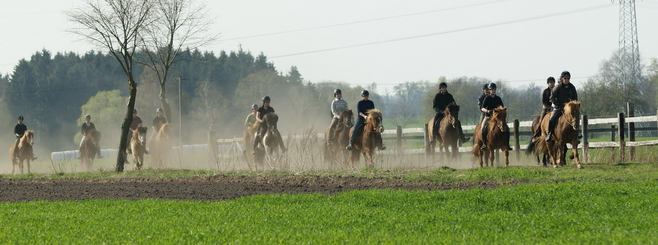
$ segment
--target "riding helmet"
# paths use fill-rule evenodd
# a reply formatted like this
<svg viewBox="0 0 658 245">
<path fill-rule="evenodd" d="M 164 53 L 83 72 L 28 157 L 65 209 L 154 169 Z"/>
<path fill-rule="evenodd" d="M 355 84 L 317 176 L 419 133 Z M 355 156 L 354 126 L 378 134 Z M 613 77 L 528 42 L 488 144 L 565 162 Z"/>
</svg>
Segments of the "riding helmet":
<svg viewBox="0 0 658 245">
<path fill-rule="evenodd" d="M 158 108 L 157 107 L 156 112 L 163 112 L 163 109 L 162 108 Z"/>
<path fill-rule="evenodd" d="M 488 89 L 489 84 L 487 83 L 485 84 L 484 84 L 482 89 L 484 90 L 488 90 L 489 88 Z"/>
<path fill-rule="evenodd" d="M 88 114 L 84 116 L 86 117 L 84 118 L 90 118 L 92 117 Z"/>
<path fill-rule="evenodd" d="M 135 109 L 133 109 L 133 114 L 137 113 L 137 110 Z"/>
<path fill-rule="evenodd" d="M 369 96 L 369 91 L 368 90 L 364 90 L 361 92 L 361 96 Z"/>
<path fill-rule="evenodd" d="M 492 82 L 492 84 L 491 82 L 488 86 L 488 89 L 497 89 L 497 88 L 496 84 Z"/>
<path fill-rule="evenodd" d="M 263 102 L 270 102 L 271 101 L 269 96 L 264 96 L 262 99 Z"/>
<path fill-rule="evenodd" d="M 570 72 L 566 70 L 562 72 L 560 78 L 560 79 L 566 76 L 567 76 L 571 77 Z"/>
<path fill-rule="evenodd" d="M 258 109 L 259 108 L 258 104 L 254 104 L 250 107 L 253 109 Z"/>
<path fill-rule="evenodd" d="M 18 120 L 23 120 L 24 119 L 22 115 L 18 117 Z"/>
<path fill-rule="evenodd" d="M 547 79 L 547 83 L 554 82 L 552 83 L 556 82 L 555 78 L 551 76 L 552 77 L 548 77 Z"/>
<path fill-rule="evenodd" d="M 334 95 L 337 94 L 342 94 L 342 91 L 339 89 L 335 89 L 334 91 Z"/>
<path fill-rule="evenodd" d="M 447 89 L 447 83 L 443 82 L 442 81 L 439 85 L 439 89 L 440 88 L 446 87 Z"/>
</svg>

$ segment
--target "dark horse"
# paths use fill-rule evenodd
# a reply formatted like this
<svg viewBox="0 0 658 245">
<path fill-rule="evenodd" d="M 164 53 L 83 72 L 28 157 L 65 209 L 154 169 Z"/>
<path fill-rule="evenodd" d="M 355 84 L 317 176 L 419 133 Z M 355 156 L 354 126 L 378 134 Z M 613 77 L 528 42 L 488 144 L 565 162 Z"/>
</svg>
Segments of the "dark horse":
<svg viewBox="0 0 658 245">
<path fill-rule="evenodd" d="M 352 110 L 348 110 L 341 112 L 338 123 L 332 132 L 330 125 L 325 131 L 324 157 L 325 161 L 334 161 L 339 156 L 345 156 L 345 160 L 347 160 L 343 150 L 348 145 L 349 141 L 349 134 L 351 129 L 354 125 L 354 114 Z"/>
<path fill-rule="evenodd" d="M 484 159 L 484 166 L 493 166 L 493 163 L 496 149 L 501 149 L 504 153 L 505 161 L 504 159 L 505 166 L 509 166 L 509 128 L 506 122 L 506 107 L 500 106 L 492 110 L 492 114 L 488 121 L 482 123 L 487 123 L 488 129 L 486 143 L 487 151 L 481 151 L 482 144 L 481 135 L 481 123 L 476 126 L 475 133 L 474 144 L 472 152 L 475 156 L 479 158 L 479 166 L 483 168 L 483 157 Z"/>
<path fill-rule="evenodd" d="M 170 139 L 171 123 L 166 123 L 161 125 L 161 127 L 153 138 L 150 144 L 150 160 L 153 167 L 167 167 L 169 158 L 169 154 L 172 149 Z"/>
<path fill-rule="evenodd" d="M 577 101 L 570 101 L 563 107 L 563 115 L 558 120 L 552 135 L 553 142 L 547 142 L 545 141 L 548 130 L 548 124 L 551 117 L 547 115 L 542 121 L 541 128 L 542 134 L 536 142 L 536 146 L 534 148 L 536 154 L 541 152 L 548 151 L 551 163 L 556 168 L 560 165 L 564 165 L 566 151 L 563 150 L 567 143 L 570 143 L 572 147 L 572 154 L 578 168 L 582 168 L 579 158 L 577 148 L 579 143 L 578 136 L 578 129 L 580 122 L 580 113 L 581 103 Z M 529 149 L 533 146 L 529 145 Z"/>
<path fill-rule="evenodd" d="M 354 146 L 350 154 L 351 161 L 354 169 L 356 163 L 360 160 L 360 154 L 363 153 L 366 163 L 366 167 L 374 167 L 373 158 L 375 151 L 381 143 L 382 138 L 380 134 L 384 132 L 384 128 L 382 124 L 382 114 L 380 110 L 376 109 L 372 109 L 368 111 L 368 115 L 364 126 L 357 129 L 356 134 L 361 136 L 359 137 L 355 137 L 354 142 Z"/>
<path fill-rule="evenodd" d="M 243 142 L 244 148 L 243 153 L 244 159 L 251 170 L 252 168 L 251 163 L 253 162 L 254 166 L 253 170 L 258 170 L 258 167 L 264 165 L 264 159 L 265 153 L 262 148 L 253 149 L 253 144 L 255 138 L 256 132 L 260 123 L 258 120 L 253 125 L 246 130 L 243 135 Z M 251 153 L 254 149 L 255 153 L 252 157 Z"/>
<path fill-rule="evenodd" d="M 271 112 L 263 116 L 263 124 L 266 128 L 262 136 L 262 145 L 264 146 L 266 154 L 270 161 L 277 157 L 281 150 L 285 148 L 280 134 L 278 130 L 277 125 L 279 117 L 276 113 Z"/>
<path fill-rule="evenodd" d="M 440 144 L 439 148 L 444 150 L 442 151 L 448 154 L 448 148 L 451 147 L 451 153 L 450 158 L 454 159 L 459 157 L 458 144 L 458 140 L 460 137 L 461 130 L 458 117 L 460 108 L 460 106 L 454 103 L 450 103 L 444 110 L 444 116 L 440 123 L 438 132 L 441 137 L 441 141 L 439 142 L 438 138 L 433 132 L 434 122 L 434 118 L 430 119 L 428 126 L 428 134 L 430 141 L 428 148 L 429 152 L 433 155 L 435 151 L 436 144 L 438 141 Z"/>
<path fill-rule="evenodd" d="M 531 129 L 531 135 L 535 135 L 538 131 L 541 131 L 541 127 L 540 119 L 543 117 L 540 115 L 535 118 L 532 122 Z M 547 166 L 548 158 L 548 152 L 546 151 L 544 152 L 539 154 L 535 154 L 535 157 L 538 165 L 541 164 L 544 166 Z M 526 152 L 527 154 L 534 153 L 534 149 L 533 149 L 529 146 L 527 151 Z M 540 155 L 542 156 L 540 160 Z"/>
<path fill-rule="evenodd" d="M 20 139 L 18 145 L 14 144 L 10 147 L 9 152 L 10 157 L 12 160 L 12 174 L 16 173 L 15 165 L 19 165 L 20 174 L 24 174 L 24 169 L 23 162 L 26 161 L 27 163 L 27 172 L 30 173 L 30 163 L 32 159 L 33 153 L 33 141 L 34 131 L 30 130 L 26 130 L 23 135 Z M 14 155 L 14 151 L 15 147 L 19 147 L 16 155 Z"/>
<path fill-rule="evenodd" d="M 80 151 L 81 166 L 84 171 L 89 171 L 93 169 L 93 162 L 97 153 L 99 152 L 99 145 L 101 137 L 101 133 L 95 129 L 91 129 L 86 132 L 84 140 L 81 142 Z"/>
</svg>

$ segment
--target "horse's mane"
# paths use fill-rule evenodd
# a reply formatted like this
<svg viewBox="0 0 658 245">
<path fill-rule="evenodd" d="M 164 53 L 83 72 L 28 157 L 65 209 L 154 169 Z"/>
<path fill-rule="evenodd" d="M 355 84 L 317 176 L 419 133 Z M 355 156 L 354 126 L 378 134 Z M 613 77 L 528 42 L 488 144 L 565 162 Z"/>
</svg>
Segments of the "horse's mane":
<svg viewBox="0 0 658 245">
<path fill-rule="evenodd" d="M 453 111 L 458 112 L 460 108 L 460 106 L 455 103 L 452 103 L 451 101 L 451 103 L 447 105 L 444 111 L 444 114 L 447 115 L 452 115 L 452 113 Z"/>
<path fill-rule="evenodd" d="M 572 116 L 572 107 L 577 106 L 579 108 L 581 103 L 579 101 L 573 100 L 565 104 L 564 109 L 563 107 L 564 112 L 563 114 L 565 118 L 569 119 L 569 120 L 573 119 Z M 578 110 L 577 112 L 580 113 L 579 109 Z"/>
<path fill-rule="evenodd" d="M 492 113 L 488 123 L 489 123 L 489 127 L 492 129 L 494 124 L 499 121 L 498 119 L 498 115 L 501 114 L 505 114 L 505 119 L 506 117 L 506 111 L 507 107 L 499 106 L 495 108 L 494 108 L 491 113 Z"/>
<path fill-rule="evenodd" d="M 368 114 L 368 118 L 367 118 L 369 121 L 372 117 L 372 119 L 377 118 L 382 116 L 381 111 L 377 109 L 371 109 L 367 112 Z"/>
<path fill-rule="evenodd" d="M 24 142 L 29 142 L 30 136 L 31 138 L 34 134 L 34 131 L 30 130 L 26 130 L 20 140 L 19 143 L 18 147 L 21 148 L 23 146 Z"/>
<path fill-rule="evenodd" d="M 164 125 L 163 123 L 158 131 L 158 135 L 169 135 L 169 134 L 171 123 L 164 123 Z"/>
<path fill-rule="evenodd" d="M 272 112 L 271 112 L 264 115 L 263 120 L 269 127 L 269 123 L 274 122 L 272 123 L 276 123 L 278 120 L 278 115 L 276 113 Z"/>
<path fill-rule="evenodd" d="M 345 117 L 352 117 L 353 119 L 354 114 L 352 110 L 344 110 L 346 111 L 342 111 L 339 116 L 342 120 Z"/>
</svg>

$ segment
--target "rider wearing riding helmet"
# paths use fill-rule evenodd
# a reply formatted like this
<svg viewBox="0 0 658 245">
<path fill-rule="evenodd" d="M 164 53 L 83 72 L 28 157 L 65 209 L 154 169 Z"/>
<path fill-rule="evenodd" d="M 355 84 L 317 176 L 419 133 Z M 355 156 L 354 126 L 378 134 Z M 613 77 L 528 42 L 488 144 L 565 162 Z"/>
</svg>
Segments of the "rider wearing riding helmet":
<svg viewBox="0 0 658 245">
<path fill-rule="evenodd" d="M 245 125 L 247 128 L 251 128 L 254 124 L 256 121 L 256 114 L 259 107 L 257 104 L 253 104 L 251 107 L 252 111 L 247 117 L 245 121 Z"/>
<path fill-rule="evenodd" d="M 153 120 L 153 125 L 154 135 L 158 133 L 162 125 L 167 123 L 167 119 L 163 116 L 163 112 L 164 112 L 162 108 L 157 108 L 156 111 L 156 116 Z"/>
<path fill-rule="evenodd" d="M 478 102 L 478 109 L 480 110 L 482 107 L 483 100 L 489 95 L 489 88 L 488 90 L 489 83 L 485 83 L 483 86 L 483 94 L 479 97 Z M 485 113 L 481 113 L 480 121 L 482 121 Z"/>
<path fill-rule="evenodd" d="M 348 104 L 342 97 L 342 91 L 339 89 L 335 89 L 334 92 L 334 99 L 331 104 L 331 111 L 333 116 L 332 119 L 330 126 L 330 132 L 333 132 L 335 128 L 338 123 L 341 113 L 348 110 Z"/>
<path fill-rule="evenodd" d="M 261 140 L 261 137 L 265 134 L 267 129 L 267 125 L 263 125 L 263 118 L 266 114 L 270 113 L 274 113 L 275 111 L 270 105 L 271 100 L 269 96 L 264 96 L 262 99 L 263 104 L 256 112 L 256 119 L 259 123 L 257 127 L 257 134 L 254 140 L 253 149 L 252 154 L 255 154 L 255 150 L 256 150 Z M 282 152 L 286 152 L 287 148 L 284 146 L 283 141 L 280 134 L 278 134 L 279 141 Z"/>
<path fill-rule="evenodd" d="M 357 129 L 365 124 L 365 121 L 367 116 L 368 110 L 376 108 L 373 101 L 369 100 L 369 90 L 364 90 L 361 92 L 362 100 L 358 101 L 356 105 L 358 115 L 357 115 L 355 123 L 352 130 L 350 140 L 348 146 L 345 148 L 348 150 L 352 150 L 353 144 Z M 379 149 L 382 150 L 387 149 L 380 137 Z"/>
<path fill-rule="evenodd" d="M 548 133 L 546 137 L 546 142 L 550 142 L 552 141 L 551 137 L 556 123 L 558 119 L 563 113 L 563 108 L 565 104 L 573 100 L 578 100 L 577 93 L 576 89 L 574 85 L 570 83 L 570 72 L 566 71 L 561 72 L 560 80 L 560 84 L 555 86 L 552 91 L 550 98 L 551 103 L 552 102 L 554 109 L 549 121 L 548 128 Z"/>
<path fill-rule="evenodd" d="M 441 136 L 438 132 L 440 125 L 441 120 L 445 117 L 444 112 L 447 106 L 451 103 L 456 103 L 453 96 L 447 91 L 447 85 L 444 81 L 439 84 L 439 92 L 435 96 L 433 102 L 433 107 L 436 113 L 434 119 L 434 124 L 432 128 L 432 132 L 435 137 L 441 140 Z M 459 127 L 460 135 L 460 139 L 463 143 L 468 140 L 463 133 L 460 122 L 457 122 Z"/>
<path fill-rule="evenodd" d="M 488 86 L 489 91 L 489 95 L 485 97 L 483 101 L 481 110 L 485 115 L 485 116 L 481 123 L 481 135 L 482 145 L 480 149 L 482 151 L 487 150 L 486 143 L 486 138 L 487 132 L 488 126 L 487 128 L 488 123 L 486 123 L 490 118 L 492 114 L 492 110 L 500 106 L 504 106 L 501 98 L 496 95 L 497 88 L 496 84 L 492 82 Z M 512 150 L 510 147 L 508 150 Z M 508 133 L 509 135 L 509 131 L 507 129 Z"/>
<path fill-rule="evenodd" d="M 133 109 L 133 117 L 132 122 L 129 128 L 128 135 L 128 139 L 129 141 L 132 136 L 134 131 L 141 127 L 143 122 L 141 118 L 137 116 L 137 110 L 135 109 Z M 147 154 L 149 153 L 147 149 L 145 152 Z M 145 147 L 145 142 L 144 145 Z"/>
<path fill-rule="evenodd" d="M 23 116 L 19 116 L 17 120 L 17 124 L 15 127 L 14 131 L 16 138 L 14 146 L 14 156 L 16 157 L 18 153 L 18 151 L 20 140 L 23 136 L 25 132 L 26 130 L 27 132 L 27 127 L 23 122 L 24 118 Z M 35 160 L 38 158 L 33 155 L 31 160 Z"/>
<path fill-rule="evenodd" d="M 80 152 L 82 152 L 82 144 L 84 141 L 86 137 L 89 130 L 96 130 L 95 124 L 91 122 L 91 117 L 88 113 L 85 117 L 85 122 L 82 124 L 80 133 L 81 131 L 82 136 L 79 147 L 80 148 Z M 98 158 L 103 158 L 100 153 L 100 145 L 98 148 L 98 153 L 97 151 Z M 78 158 L 80 159 L 81 158 L 81 154 Z"/>
<path fill-rule="evenodd" d="M 542 95 L 542 111 L 539 117 L 539 119 L 540 125 L 543 120 L 544 116 L 548 114 L 552 111 L 551 100 L 550 102 L 550 97 L 552 93 L 552 90 L 555 86 L 556 81 L 554 77 L 553 78 L 552 76 L 547 78 L 547 88 L 543 90 Z M 537 138 L 541 135 L 541 130 L 536 130 L 536 131 L 532 138 L 531 137 L 531 142 L 535 142 Z"/>
</svg>

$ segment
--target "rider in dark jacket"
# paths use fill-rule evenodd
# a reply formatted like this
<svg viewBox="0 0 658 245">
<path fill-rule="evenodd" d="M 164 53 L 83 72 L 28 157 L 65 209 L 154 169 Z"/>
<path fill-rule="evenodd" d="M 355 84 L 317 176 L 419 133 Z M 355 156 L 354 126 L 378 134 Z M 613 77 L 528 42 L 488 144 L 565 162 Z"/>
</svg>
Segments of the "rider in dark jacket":
<svg viewBox="0 0 658 245">
<path fill-rule="evenodd" d="M 362 99 L 356 103 L 357 114 L 354 126 L 353 126 L 348 146 L 347 145 L 346 150 L 352 150 L 354 141 L 356 134 L 357 129 L 365 124 L 367 115 L 368 114 L 368 110 L 375 109 L 374 101 L 369 100 L 369 91 L 364 89 L 361 93 Z M 380 136 L 378 149 L 385 150 L 386 148 L 382 140 Z"/>
<path fill-rule="evenodd" d="M 551 117 L 549 121 L 548 129 L 548 133 L 546 137 L 546 142 L 551 142 L 552 140 L 551 136 L 552 136 L 555 125 L 558 119 L 563 113 L 563 108 L 565 104 L 573 100 L 578 100 L 577 93 L 576 89 L 574 85 L 570 83 L 570 73 L 567 71 L 562 71 L 560 78 L 560 84 L 555 86 L 552 91 L 550 98 L 550 100 L 554 106 L 554 110 Z"/>
<path fill-rule="evenodd" d="M 259 123 L 257 127 L 257 134 L 254 140 L 252 154 L 255 154 L 258 146 L 266 132 L 267 128 L 267 125 L 263 125 L 263 119 L 266 114 L 270 113 L 274 113 L 276 111 L 270 105 L 271 100 L 269 96 L 265 96 L 261 99 L 263 104 L 256 112 L 256 119 Z M 278 134 L 278 139 L 282 152 L 288 151 L 283 142 L 282 138 L 280 134 Z"/>
<path fill-rule="evenodd" d="M 488 87 L 489 83 L 485 83 L 483 87 L 483 94 L 479 97 L 478 102 L 478 109 L 479 111 L 482 107 L 482 104 L 485 98 L 489 95 L 489 91 Z M 480 121 L 481 121 L 484 119 L 485 113 L 482 112 L 481 114 Z"/>
<path fill-rule="evenodd" d="M 551 101 L 550 102 L 550 97 L 552 93 L 552 89 L 556 86 L 555 85 L 556 80 L 552 76 L 547 78 L 547 88 L 543 90 L 542 95 L 542 111 L 539 118 L 539 123 L 541 124 L 545 115 L 549 114 L 552 110 Z M 541 134 L 541 130 L 537 130 L 533 136 L 531 140 L 533 143 Z"/>
<path fill-rule="evenodd" d="M 485 116 L 481 123 L 481 139 L 483 144 L 479 150 L 483 151 L 487 150 L 486 146 L 487 126 L 488 123 L 486 123 L 489 119 L 491 115 L 491 111 L 500 106 L 504 106 L 501 98 L 496 95 L 497 87 L 495 83 L 490 83 L 488 87 L 490 92 L 489 96 L 485 97 L 483 101 L 481 110 L 485 115 Z M 510 147 L 508 150 L 512 150 Z M 506 131 L 509 133 L 509 130 Z"/>
<path fill-rule="evenodd" d="M 23 136 L 25 132 L 26 130 L 27 132 L 27 127 L 23 122 L 24 118 L 23 116 L 19 116 L 17 120 L 17 124 L 15 127 L 14 131 L 16 138 L 14 148 L 14 156 L 17 156 L 20 140 Z M 33 155 L 31 160 L 35 160 L 38 158 Z"/>
<path fill-rule="evenodd" d="M 447 91 L 447 84 L 443 81 L 439 86 L 439 93 L 436 94 L 433 101 L 433 107 L 436 113 L 434 119 L 434 124 L 432 130 L 433 135 L 441 141 L 441 137 L 438 131 L 440 124 L 441 120 L 445 117 L 444 112 L 447 106 L 451 103 L 456 103 L 453 96 Z M 468 139 L 464 135 L 461 129 L 461 125 L 458 120 L 458 127 L 460 131 L 460 136 L 462 143 L 466 142 Z"/>
</svg>

